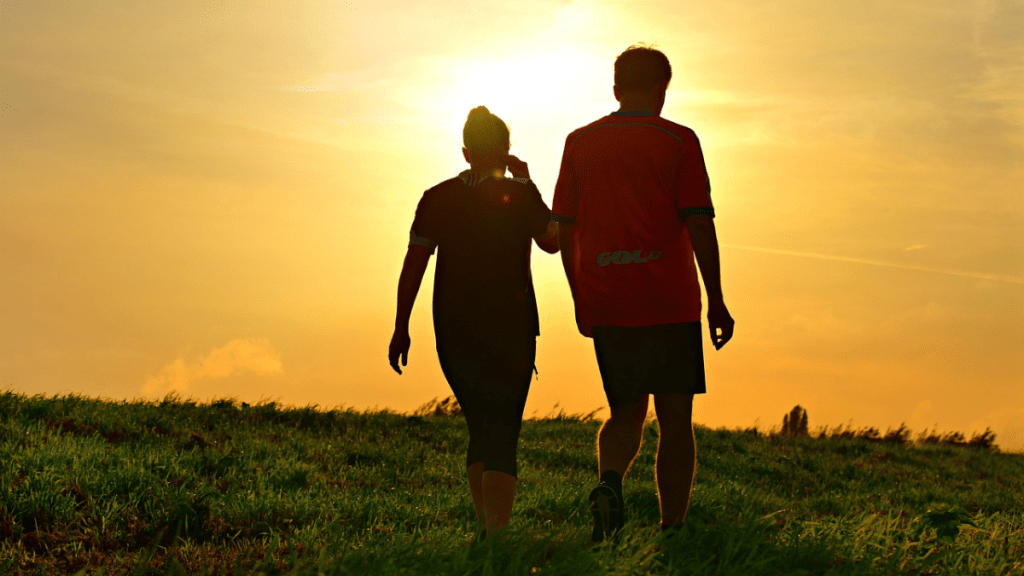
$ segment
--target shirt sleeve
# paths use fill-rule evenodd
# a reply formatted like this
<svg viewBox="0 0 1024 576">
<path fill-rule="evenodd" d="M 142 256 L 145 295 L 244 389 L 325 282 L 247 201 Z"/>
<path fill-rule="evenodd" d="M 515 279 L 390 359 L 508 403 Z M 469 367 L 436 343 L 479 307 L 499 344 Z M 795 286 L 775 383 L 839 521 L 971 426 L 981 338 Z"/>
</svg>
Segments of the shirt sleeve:
<svg viewBox="0 0 1024 576">
<path fill-rule="evenodd" d="M 551 219 L 561 223 L 575 223 L 578 211 L 579 195 L 576 168 L 573 162 L 570 148 L 571 134 L 566 140 L 559 173 L 555 188 L 552 209 Z"/>
<path fill-rule="evenodd" d="M 677 209 L 681 218 L 693 214 L 705 214 L 715 217 L 714 209 L 710 194 L 711 190 L 707 172 L 699 142 L 696 135 L 691 135 L 692 140 L 684 151 L 684 157 L 680 171 L 677 193 Z"/>
<path fill-rule="evenodd" d="M 440 216 L 436 200 L 433 195 L 427 192 L 422 197 L 417 207 L 415 216 L 410 233 L 410 239 L 409 246 L 417 245 L 426 247 L 433 253 L 441 238 Z"/>
</svg>

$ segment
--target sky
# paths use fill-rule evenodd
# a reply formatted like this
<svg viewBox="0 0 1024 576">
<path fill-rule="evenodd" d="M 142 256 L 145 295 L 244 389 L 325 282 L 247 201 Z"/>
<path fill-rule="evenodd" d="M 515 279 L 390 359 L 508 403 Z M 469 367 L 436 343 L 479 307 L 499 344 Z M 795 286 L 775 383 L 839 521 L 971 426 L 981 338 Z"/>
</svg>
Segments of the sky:
<svg viewBox="0 0 1024 576">
<path fill-rule="evenodd" d="M 703 147 L 716 207 L 725 300 L 737 322 L 734 340 L 719 352 L 705 342 L 708 393 L 695 402 L 695 421 L 708 427 L 775 427 L 795 404 L 807 408 L 811 428 L 844 425 L 977 432 L 991 426 L 1003 450 L 1024 451 L 1024 36 L 1024 4 L 1018 0 L 855 1 L 766 3 L 742 0 L 681 4 L 673 1 L 365 2 L 39 2 L 0 3 L 0 389 L 26 394 L 77 394 L 114 399 L 158 399 L 171 392 L 204 401 L 228 396 L 242 401 L 408 411 L 450 393 L 437 363 L 430 312 L 431 267 L 413 313 L 410 362 L 402 377 L 392 372 L 385 357 L 393 326 L 397 282 L 416 205 L 423 191 L 463 170 L 461 127 L 470 108 L 484 104 L 511 126 L 513 152 L 525 161 L 549 204 L 566 134 L 617 109 L 612 90 L 613 58 L 635 42 L 653 43 L 669 57 L 674 71 L 663 116 L 696 130 Z M 591 342 L 577 333 L 560 259 L 534 249 L 533 272 L 541 319 L 536 378 L 527 404 L 526 417 L 564 412 L 608 414 Z"/>
</svg>

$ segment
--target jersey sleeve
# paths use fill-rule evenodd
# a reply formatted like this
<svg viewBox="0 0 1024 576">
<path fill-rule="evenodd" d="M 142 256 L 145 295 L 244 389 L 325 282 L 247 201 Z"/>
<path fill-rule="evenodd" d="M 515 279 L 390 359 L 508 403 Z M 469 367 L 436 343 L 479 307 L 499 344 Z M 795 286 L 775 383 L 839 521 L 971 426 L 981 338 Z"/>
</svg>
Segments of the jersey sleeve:
<svg viewBox="0 0 1024 576">
<path fill-rule="evenodd" d="M 706 214 L 714 217 L 714 209 L 711 198 L 710 184 L 699 141 L 695 135 L 691 134 L 692 139 L 684 150 L 684 156 L 678 181 L 677 198 L 677 209 L 681 218 L 693 214 Z"/>
<path fill-rule="evenodd" d="M 417 207 L 415 216 L 410 233 L 410 239 L 409 246 L 418 245 L 427 247 L 432 255 L 441 238 L 441 214 L 434 195 L 427 191 L 421 199 Z"/>
<path fill-rule="evenodd" d="M 570 141 L 574 135 L 570 135 L 566 140 L 559 173 L 555 188 L 551 213 L 551 219 L 561 223 L 575 223 L 578 211 L 579 195 L 576 168 L 572 160 Z"/>
</svg>

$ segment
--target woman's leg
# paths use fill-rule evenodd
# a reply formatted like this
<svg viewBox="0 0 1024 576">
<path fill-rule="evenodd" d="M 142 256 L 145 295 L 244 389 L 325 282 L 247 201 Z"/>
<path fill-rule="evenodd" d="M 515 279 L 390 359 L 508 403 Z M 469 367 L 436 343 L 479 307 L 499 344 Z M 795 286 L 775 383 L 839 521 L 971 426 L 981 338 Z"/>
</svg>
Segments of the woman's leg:
<svg viewBox="0 0 1024 576">
<path fill-rule="evenodd" d="M 483 482 L 484 462 L 480 461 L 467 466 L 468 479 L 469 487 L 477 520 L 480 527 L 486 528 L 486 523 L 484 511 L 484 497 Z"/>
<path fill-rule="evenodd" d="M 463 414 L 466 418 L 469 435 L 469 441 L 467 451 L 467 472 L 469 488 L 478 524 L 482 528 L 486 527 L 483 482 L 482 477 L 484 472 L 486 448 L 484 441 L 483 427 L 484 423 L 480 420 L 479 407 L 474 404 L 462 394 L 463 398 L 469 406 L 465 406 L 460 402 Z"/>
<path fill-rule="evenodd" d="M 508 346 L 508 339 L 502 339 L 500 347 L 485 346 L 480 348 L 471 345 L 462 347 L 453 355 L 454 350 L 438 348 L 442 369 L 459 403 L 468 425 L 470 438 L 467 456 L 467 475 L 477 517 L 488 533 L 504 529 L 508 525 L 516 489 L 516 448 L 535 358 L 536 342 L 532 336 L 524 346 Z"/>
<path fill-rule="evenodd" d="M 440 365 L 466 420 L 469 434 L 466 462 L 468 484 L 478 525 L 482 529 L 486 527 L 484 507 L 483 485 L 484 459 L 485 449 L 481 411 L 478 405 L 478 396 L 470 385 L 471 380 L 464 374 L 466 361 L 457 354 L 450 351 L 439 342 L 438 349 Z"/>
<path fill-rule="evenodd" d="M 488 533 L 499 531 L 508 526 L 517 486 L 517 461 L 516 457 L 518 438 L 521 425 L 522 409 L 518 407 L 516 401 L 510 399 L 503 402 L 488 402 L 487 421 L 482 432 L 485 458 L 482 470 L 482 490 L 485 525 Z"/>
<path fill-rule="evenodd" d="M 517 477 L 504 472 L 490 470 L 482 472 L 482 490 L 484 510 L 484 523 L 487 533 L 492 534 L 505 529 L 510 521 L 511 511 L 517 487 Z"/>
<path fill-rule="evenodd" d="M 515 362 L 506 367 L 507 373 L 496 375 L 494 386 L 484 405 L 487 416 L 482 432 L 484 437 L 485 457 L 482 479 L 485 525 L 489 534 L 505 529 L 509 523 L 517 485 L 517 446 L 527 396 L 532 377 L 537 342 L 532 338 L 528 345 L 516 355 Z"/>
</svg>

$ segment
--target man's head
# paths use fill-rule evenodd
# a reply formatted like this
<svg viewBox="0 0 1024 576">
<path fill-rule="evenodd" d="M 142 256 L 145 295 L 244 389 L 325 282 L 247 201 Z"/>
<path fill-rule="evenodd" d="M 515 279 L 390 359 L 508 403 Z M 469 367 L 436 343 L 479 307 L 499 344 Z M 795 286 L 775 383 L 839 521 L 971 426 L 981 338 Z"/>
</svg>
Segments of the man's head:
<svg viewBox="0 0 1024 576">
<path fill-rule="evenodd" d="M 463 150 L 464 156 L 471 165 L 481 165 L 490 168 L 500 167 L 503 171 L 506 165 L 510 142 L 510 132 L 506 123 L 483 106 L 478 106 L 470 111 L 463 129 L 464 146 Z"/>
<path fill-rule="evenodd" d="M 614 69 L 614 92 L 617 100 L 625 104 L 624 100 L 659 100 L 663 103 L 664 95 L 672 76 L 671 66 L 666 56 L 660 51 L 641 43 L 630 47 L 616 58 Z"/>
</svg>

